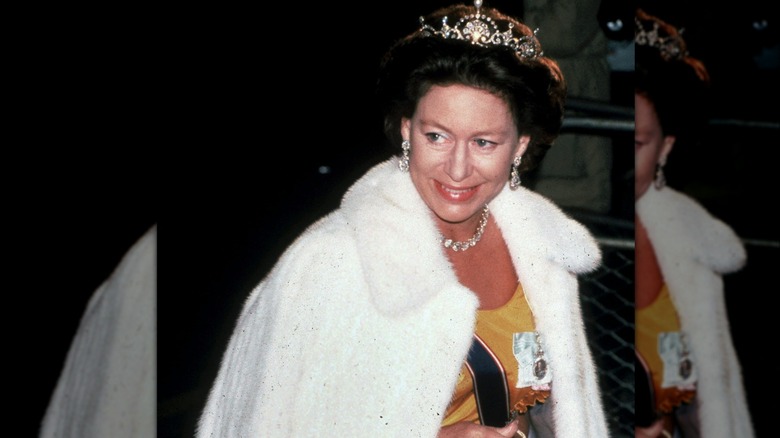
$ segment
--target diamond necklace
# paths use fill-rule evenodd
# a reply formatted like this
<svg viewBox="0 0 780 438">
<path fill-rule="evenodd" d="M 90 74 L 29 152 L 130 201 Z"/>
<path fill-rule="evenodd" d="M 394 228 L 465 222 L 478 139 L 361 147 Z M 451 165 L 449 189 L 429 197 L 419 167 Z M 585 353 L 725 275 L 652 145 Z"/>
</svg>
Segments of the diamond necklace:
<svg viewBox="0 0 780 438">
<path fill-rule="evenodd" d="M 465 241 L 454 241 L 451 239 L 447 239 L 440 235 L 439 240 L 445 248 L 448 248 L 454 251 L 464 251 L 476 245 L 481 238 L 483 234 L 488 221 L 489 213 L 488 205 L 486 204 L 483 208 L 481 218 L 475 234 L 469 239 Z"/>
</svg>

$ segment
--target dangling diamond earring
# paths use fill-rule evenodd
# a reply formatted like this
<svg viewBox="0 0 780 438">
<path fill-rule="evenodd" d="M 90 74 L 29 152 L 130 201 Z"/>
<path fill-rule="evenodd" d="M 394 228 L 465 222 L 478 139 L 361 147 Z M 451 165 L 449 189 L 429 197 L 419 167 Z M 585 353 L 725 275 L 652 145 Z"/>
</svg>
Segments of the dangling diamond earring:
<svg viewBox="0 0 780 438">
<path fill-rule="evenodd" d="M 400 170 L 404 172 L 408 171 L 409 167 L 409 153 L 411 145 L 409 140 L 403 140 L 401 146 L 403 151 L 402 156 L 399 160 L 398 164 Z"/>
<path fill-rule="evenodd" d="M 519 155 L 514 157 L 513 163 L 511 167 L 510 180 L 509 185 L 511 190 L 516 190 L 521 185 L 521 181 L 518 167 L 521 165 L 522 156 Z"/>
</svg>

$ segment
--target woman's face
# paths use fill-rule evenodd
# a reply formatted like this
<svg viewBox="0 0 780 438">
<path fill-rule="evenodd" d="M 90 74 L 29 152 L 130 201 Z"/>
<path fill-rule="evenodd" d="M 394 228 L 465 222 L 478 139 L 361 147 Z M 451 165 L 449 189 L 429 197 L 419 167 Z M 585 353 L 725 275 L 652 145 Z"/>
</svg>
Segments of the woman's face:
<svg viewBox="0 0 780 438">
<path fill-rule="evenodd" d="M 665 165 L 667 156 L 671 150 L 675 140 L 675 136 L 664 136 L 655 108 L 647 97 L 635 93 L 635 200 L 639 199 L 648 189 L 653 182 L 657 164 Z"/>
<path fill-rule="evenodd" d="M 401 135 L 411 142 L 409 171 L 414 185 L 427 205 L 442 221 L 450 223 L 461 223 L 481 213 L 482 207 L 494 198 L 507 183 L 513 158 L 525 151 L 530 137 L 519 135 L 508 106 L 504 100 L 483 90 L 459 84 L 446 86 L 434 86 L 421 98 L 411 119 L 402 119 Z"/>
</svg>

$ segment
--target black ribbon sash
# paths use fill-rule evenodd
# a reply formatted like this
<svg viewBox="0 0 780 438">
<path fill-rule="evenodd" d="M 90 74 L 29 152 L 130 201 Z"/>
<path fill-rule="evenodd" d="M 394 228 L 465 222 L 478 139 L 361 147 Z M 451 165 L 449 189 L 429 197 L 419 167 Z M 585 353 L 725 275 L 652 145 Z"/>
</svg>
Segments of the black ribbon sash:
<svg viewBox="0 0 780 438">
<path fill-rule="evenodd" d="M 476 401 L 481 424 L 486 426 L 501 427 L 505 426 L 509 419 L 509 395 L 505 371 L 503 366 L 497 357 L 489 348 L 480 337 L 475 334 L 467 358 L 466 364 L 472 377 Z"/>
</svg>

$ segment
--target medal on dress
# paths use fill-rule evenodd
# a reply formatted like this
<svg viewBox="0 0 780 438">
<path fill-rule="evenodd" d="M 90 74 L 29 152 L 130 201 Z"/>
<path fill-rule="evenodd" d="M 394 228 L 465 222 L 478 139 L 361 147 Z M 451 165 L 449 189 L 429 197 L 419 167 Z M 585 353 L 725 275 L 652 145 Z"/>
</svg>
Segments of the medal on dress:
<svg viewBox="0 0 780 438">
<path fill-rule="evenodd" d="M 692 371 L 692 363 L 689 357 L 689 353 L 686 342 L 684 334 L 681 333 L 680 339 L 682 348 L 679 367 L 680 376 L 684 379 L 688 379 L 691 375 Z"/>
<path fill-rule="evenodd" d="M 535 331 L 529 331 L 527 332 L 519 332 L 513 333 L 513 351 L 517 364 L 517 381 L 515 385 L 516 388 L 532 387 L 535 389 L 541 388 L 550 384 L 553 376 L 552 368 L 548 362 L 545 352 L 542 346 L 540 333 Z"/>
<path fill-rule="evenodd" d="M 696 361 L 695 352 L 690 350 L 687 344 L 685 335 L 682 331 L 658 332 L 658 354 L 663 364 L 662 371 L 661 388 L 667 388 L 676 387 L 681 389 L 691 387 L 695 384 L 697 380 Z"/>
<path fill-rule="evenodd" d="M 543 379 L 547 372 L 547 364 L 544 358 L 544 352 L 539 338 L 539 334 L 537 331 L 535 334 L 536 338 L 537 350 L 535 356 L 533 367 L 533 373 L 536 378 L 540 380 Z"/>
</svg>

